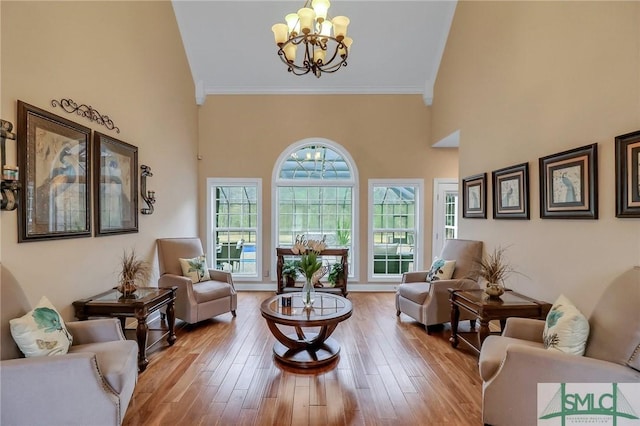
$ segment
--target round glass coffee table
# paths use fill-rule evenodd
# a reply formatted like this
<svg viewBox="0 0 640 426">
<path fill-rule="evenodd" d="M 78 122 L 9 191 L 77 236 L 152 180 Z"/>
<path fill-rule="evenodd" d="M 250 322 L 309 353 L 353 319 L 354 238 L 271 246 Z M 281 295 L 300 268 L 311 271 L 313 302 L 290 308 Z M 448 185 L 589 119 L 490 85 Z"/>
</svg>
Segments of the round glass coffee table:
<svg viewBox="0 0 640 426">
<path fill-rule="evenodd" d="M 261 305 L 262 316 L 266 319 L 268 327 L 277 340 L 273 348 L 275 358 L 285 364 L 300 368 L 312 368 L 324 366 L 335 360 L 339 356 L 340 346 L 336 340 L 330 337 L 338 324 L 352 315 L 352 305 L 349 300 L 341 296 L 325 293 L 316 292 L 316 298 L 313 307 L 308 309 L 303 306 L 302 293 L 289 293 L 277 295 L 263 301 Z M 279 326 L 289 326 L 294 327 L 295 333 L 285 334 Z M 306 331 L 302 329 L 314 327 L 314 331 Z"/>
</svg>

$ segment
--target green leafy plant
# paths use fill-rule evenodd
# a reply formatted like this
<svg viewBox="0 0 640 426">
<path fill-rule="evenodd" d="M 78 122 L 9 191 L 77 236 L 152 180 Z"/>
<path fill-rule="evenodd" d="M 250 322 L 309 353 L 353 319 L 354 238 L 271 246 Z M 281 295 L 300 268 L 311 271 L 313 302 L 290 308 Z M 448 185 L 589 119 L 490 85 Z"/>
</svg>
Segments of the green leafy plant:
<svg viewBox="0 0 640 426">
<path fill-rule="evenodd" d="M 299 273 L 299 261 L 294 260 L 284 262 L 282 270 L 282 276 L 284 280 L 291 281 L 295 281 Z"/>
<path fill-rule="evenodd" d="M 343 265 L 340 263 L 334 263 L 331 267 L 330 271 L 327 277 L 328 280 L 331 285 L 334 286 L 342 279 L 343 279 L 344 271 Z"/>
<path fill-rule="evenodd" d="M 314 251 L 309 251 L 305 254 L 301 255 L 301 258 L 299 262 L 299 269 L 302 274 L 310 281 L 313 277 L 314 273 L 318 271 L 322 266 L 322 262 L 318 258 L 318 253 Z"/>
<path fill-rule="evenodd" d="M 348 245 L 350 241 L 350 231 L 343 221 L 339 221 L 337 226 L 336 237 L 336 241 L 339 246 L 348 246 Z"/>
</svg>

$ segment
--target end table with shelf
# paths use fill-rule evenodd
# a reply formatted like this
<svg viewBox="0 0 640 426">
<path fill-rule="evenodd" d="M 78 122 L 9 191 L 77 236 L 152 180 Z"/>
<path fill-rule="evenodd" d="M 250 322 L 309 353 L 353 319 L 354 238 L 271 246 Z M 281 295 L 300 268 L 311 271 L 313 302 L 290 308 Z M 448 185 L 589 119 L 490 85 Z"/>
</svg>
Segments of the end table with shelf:
<svg viewBox="0 0 640 426">
<path fill-rule="evenodd" d="M 168 345 L 172 345 L 176 342 L 175 327 L 175 313 L 174 308 L 177 287 L 163 288 L 148 287 L 138 288 L 135 293 L 136 298 L 124 298 L 115 288 L 91 297 L 73 302 L 76 317 L 80 320 L 86 320 L 92 317 L 116 317 L 120 319 L 122 328 L 125 334 L 125 323 L 127 318 L 133 318 L 137 319 L 136 336 L 139 350 L 138 357 L 138 367 L 141 372 L 145 370 L 149 362 L 146 356 L 146 351 L 151 345 L 147 346 L 147 339 L 149 330 L 147 319 L 150 314 L 166 306 L 166 315 L 168 328 L 160 339 L 166 335 Z"/>
<path fill-rule="evenodd" d="M 333 287 L 328 286 L 320 287 L 316 287 L 315 290 L 321 292 L 325 292 L 339 294 L 346 297 L 348 293 L 347 290 L 348 263 L 348 249 L 344 248 L 329 248 L 324 250 L 320 253 L 320 257 L 325 256 L 340 257 L 339 261 L 343 269 L 342 280 Z M 302 287 L 288 286 L 282 274 L 285 257 L 294 257 L 299 255 L 293 253 L 291 248 L 276 248 L 277 262 L 277 288 L 276 293 L 279 294 L 290 292 L 300 292 Z"/>
<path fill-rule="evenodd" d="M 489 322 L 493 320 L 499 320 L 503 331 L 507 317 L 518 317 L 540 319 L 545 319 L 552 305 L 547 302 L 537 300 L 508 289 L 498 298 L 489 297 L 482 289 L 461 290 L 449 289 L 451 308 L 451 345 L 456 348 L 460 340 L 467 344 L 478 353 L 485 339 L 490 335 Z M 458 331 L 458 326 L 461 308 L 477 317 L 480 324 L 479 331 L 471 333 L 462 333 Z"/>
</svg>

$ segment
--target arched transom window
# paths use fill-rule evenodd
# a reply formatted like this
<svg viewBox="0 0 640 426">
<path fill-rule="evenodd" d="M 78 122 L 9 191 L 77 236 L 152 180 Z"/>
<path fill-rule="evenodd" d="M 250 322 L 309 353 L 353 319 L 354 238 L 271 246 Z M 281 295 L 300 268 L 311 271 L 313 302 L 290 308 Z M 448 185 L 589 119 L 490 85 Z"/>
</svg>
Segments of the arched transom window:
<svg viewBox="0 0 640 426">
<path fill-rule="evenodd" d="M 349 264 L 355 256 L 353 243 L 356 229 L 353 225 L 354 221 L 357 197 L 357 171 L 353 161 L 347 151 L 337 143 L 324 139 L 314 138 L 300 141 L 289 146 L 280 156 L 274 168 L 274 184 L 273 205 L 274 231 L 273 240 L 278 247 L 287 247 L 292 245 L 297 235 L 304 235 L 309 239 L 326 239 L 327 247 L 350 248 Z M 352 277 L 354 268 L 349 268 Z M 333 259 L 326 259 L 330 264 Z"/>
</svg>

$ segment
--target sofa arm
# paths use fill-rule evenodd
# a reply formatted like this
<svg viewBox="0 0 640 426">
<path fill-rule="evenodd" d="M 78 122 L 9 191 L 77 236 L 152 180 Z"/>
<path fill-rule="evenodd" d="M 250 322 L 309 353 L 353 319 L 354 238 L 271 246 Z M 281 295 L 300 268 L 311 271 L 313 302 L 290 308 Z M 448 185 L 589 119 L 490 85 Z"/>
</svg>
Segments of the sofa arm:
<svg viewBox="0 0 640 426">
<path fill-rule="evenodd" d="M 426 278 L 428 273 L 428 271 L 415 271 L 413 272 L 406 272 L 402 274 L 402 283 L 425 282 L 426 282 Z"/>
<path fill-rule="evenodd" d="M 476 289 L 479 287 L 478 282 L 470 279 L 450 279 L 448 280 L 439 280 L 431 282 L 431 292 L 445 293 L 449 294 L 448 289 L 463 290 Z"/>
<path fill-rule="evenodd" d="M 483 384 L 483 422 L 497 426 L 504 425 L 538 425 L 536 397 L 539 383 L 620 383 L 640 381 L 640 373 L 628 367 L 606 361 L 518 344 L 508 344 L 504 360 L 493 378 Z"/>
<path fill-rule="evenodd" d="M 214 269 L 209 269 L 209 273 L 212 280 L 224 282 L 227 282 L 234 290 L 235 292 L 235 288 L 233 282 L 232 274 L 228 272 L 220 270 Z"/>
<path fill-rule="evenodd" d="M 125 340 L 119 320 L 115 318 L 105 318 L 86 321 L 81 321 L 67 322 L 66 325 L 70 333 L 73 337 L 73 345 L 122 340 Z"/>
<path fill-rule="evenodd" d="M 0 404 L 2 408 L 0 424 L 43 425 L 66 424 L 119 425 L 121 421 L 118 396 L 103 379 L 98 369 L 95 353 L 75 353 L 62 355 L 38 357 L 0 361 L 2 373 L 0 380 L 2 389 Z"/>
<path fill-rule="evenodd" d="M 528 318 L 511 317 L 507 319 L 505 328 L 502 334 L 505 337 L 509 337 L 524 340 L 542 343 L 543 341 L 543 333 L 545 324 L 545 320 L 541 320 Z"/>
<path fill-rule="evenodd" d="M 178 292 L 187 290 L 191 291 L 193 283 L 191 279 L 187 277 L 177 275 L 169 274 L 164 274 L 159 278 L 158 283 L 158 287 L 163 288 L 170 288 L 174 286 L 178 286 Z"/>
</svg>

